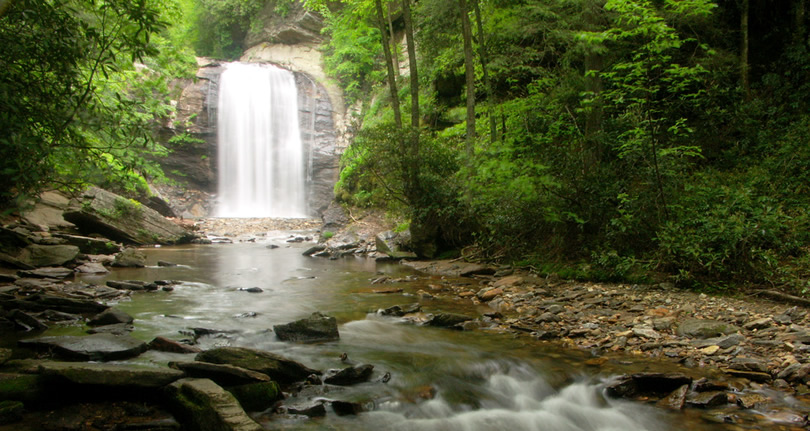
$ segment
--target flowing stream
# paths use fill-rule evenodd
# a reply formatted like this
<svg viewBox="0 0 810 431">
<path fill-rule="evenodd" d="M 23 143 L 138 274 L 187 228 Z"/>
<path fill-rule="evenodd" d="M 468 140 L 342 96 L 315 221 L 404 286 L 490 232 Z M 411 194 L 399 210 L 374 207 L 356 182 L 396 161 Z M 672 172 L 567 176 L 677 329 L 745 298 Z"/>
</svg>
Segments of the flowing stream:
<svg viewBox="0 0 810 431">
<path fill-rule="evenodd" d="M 720 425 L 709 426 L 693 413 L 669 412 L 638 403 L 605 399 L 599 386 L 612 374 L 649 370 L 649 365 L 619 360 L 613 368 L 587 366 L 590 354 L 507 334 L 477 331 L 457 331 L 412 325 L 399 318 L 380 316 L 374 310 L 392 306 L 420 302 L 424 312 L 459 312 L 478 315 L 487 309 L 449 299 L 425 299 L 414 294 L 432 281 L 424 276 L 417 278 L 407 267 L 360 258 L 328 259 L 304 257 L 301 253 L 309 244 L 286 244 L 289 233 L 276 232 L 256 243 L 171 247 L 147 249 L 149 267 L 138 269 L 117 269 L 105 277 L 84 277 L 84 282 L 103 283 L 106 279 L 181 280 L 172 292 L 134 293 L 132 299 L 117 306 L 135 317 L 135 336 L 147 341 L 159 335 L 175 339 L 185 338 L 189 328 L 201 327 L 226 332 L 200 338 L 200 348 L 230 345 L 263 349 L 295 359 L 317 369 L 345 368 L 339 357 L 344 351 L 351 361 L 375 365 L 372 381 L 326 393 L 325 398 L 361 402 L 371 411 L 354 416 L 338 416 L 330 410 L 325 418 L 312 419 L 263 413 L 255 418 L 269 429 L 385 430 L 616 430 L 717 429 Z M 303 318 L 316 311 L 335 316 L 339 321 L 340 341 L 305 344 L 278 341 L 271 326 Z M 402 293 L 386 294 L 372 293 L 371 279 L 381 276 L 402 277 Z M 192 360 L 194 356 L 150 351 L 132 361 L 163 364 L 171 360 Z M 80 327 L 48 331 L 80 334 Z M 173 267 L 157 267 L 158 259 L 179 264 Z M 260 287 L 263 293 L 249 293 L 239 288 Z M 383 374 L 390 373 L 390 381 L 382 383 Z"/>
<path fill-rule="evenodd" d="M 216 212 L 219 217 L 304 217 L 307 213 L 305 186 L 306 178 L 303 147 L 299 127 L 297 91 L 293 74 L 286 70 L 270 65 L 239 63 L 229 63 L 220 77 L 219 86 L 218 119 L 218 203 Z"/>
</svg>

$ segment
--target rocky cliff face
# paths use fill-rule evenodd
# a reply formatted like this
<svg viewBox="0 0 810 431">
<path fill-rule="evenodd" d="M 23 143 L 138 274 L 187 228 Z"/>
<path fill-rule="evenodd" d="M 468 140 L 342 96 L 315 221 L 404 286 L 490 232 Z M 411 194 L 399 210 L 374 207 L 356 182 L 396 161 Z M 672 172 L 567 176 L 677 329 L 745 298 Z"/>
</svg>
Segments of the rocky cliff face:
<svg viewBox="0 0 810 431">
<path fill-rule="evenodd" d="M 308 205 L 312 216 L 319 216 L 333 199 L 333 187 L 338 177 L 338 164 L 340 155 L 348 143 L 346 115 L 342 93 L 338 87 L 328 81 L 322 67 L 321 54 L 316 47 L 320 40 L 321 18 L 296 7 L 283 18 L 273 17 L 266 18 L 267 25 L 261 31 L 251 32 L 247 41 L 257 43 L 244 54 L 241 61 L 273 63 L 294 72 L 298 91 L 301 132 L 307 158 Z M 189 218 L 210 216 L 213 209 L 213 202 L 217 188 L 217 104 L 219 75 L 224 71 L 220 63 L 209 59 L 199 59 L 200 68 L 194 81 L 185 82 L 182 95 L 178 101 L 176 117 L 163 129 L 163 141 L 173 152 L 163 163 L 164 170 L 177 185 L 154 185 L 154 191 L 171 205 L 176 214 Z M 265 9 L 262 14 L 270 14 L 271 10 Z"/>
</svg>

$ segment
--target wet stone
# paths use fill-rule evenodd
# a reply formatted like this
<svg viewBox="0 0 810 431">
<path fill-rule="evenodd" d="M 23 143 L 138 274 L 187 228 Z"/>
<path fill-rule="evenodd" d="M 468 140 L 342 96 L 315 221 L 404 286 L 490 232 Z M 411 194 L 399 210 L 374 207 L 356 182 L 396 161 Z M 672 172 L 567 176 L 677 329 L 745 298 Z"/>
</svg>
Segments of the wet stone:
<svg viewBox="0 0 810 431">
<path fill-rule="evenodd" d="M 689 406 L 700 408 L 711 408 L 726 404 L 728 401 L 728 397 L 724 391 L 710 391 L 708 392 L 703 392 L 692 394 L 686 398 L 686 402 Z"/>
<path fill-rule="evenodd" d="M 81 360 L 100 361 L 129 358 L 138 355 L 146 350 L 146 343 L 129 336 L 120 336 L 108 334 L 96 334 L 85 336 L 64 336 L 44 337 L 18 341 L 21 346 L 37 349 L 51 350 L 61 356 L 71 359 Z"/>
</svg>

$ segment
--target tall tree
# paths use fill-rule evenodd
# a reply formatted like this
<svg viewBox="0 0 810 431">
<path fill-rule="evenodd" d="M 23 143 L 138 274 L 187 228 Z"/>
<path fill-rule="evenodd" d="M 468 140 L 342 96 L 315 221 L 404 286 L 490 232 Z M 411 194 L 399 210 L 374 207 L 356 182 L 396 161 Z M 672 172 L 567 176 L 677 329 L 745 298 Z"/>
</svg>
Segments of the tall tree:
<svg viewBox="0 0 810 431">
<path fill-rule="evenodd" d="M 378 25 L 381 35 L 385 61 L 387 70 L 387 78 L 391 100 L 395 123 L 398 129 L 402 130 L 402 122 L 396 77 L 388 36 L 385 16 L 382 3 L 382 0 L 375 0 L 375 4 L 377 16 Z"/>
<path fill-rule="evenodd" d="M 750 97 L 750 89 L 749 72 L 750 68 L 749 61 L 749 0 L 739 0 L 740 8 L 740 31 L 741 35 L 740 46 L 740 83 L 747 99 Z"/>
<path fill-rule="evenodd" d="M 408 192 L 411 194 L 418 194 L 418 176 L 419 158 L 420 114 L 419 91 L 419 79 L 413 26 L 411 10 L 410 4 L 410 0 L 402 0 L 402 6 L 405 29 L 407 47 L 410 78 L 411 108 L 410 156 L 407 168 L 408 172 Z"/>
<path fill-rule="evenodd" d="M 486 39 L 483 27 L 483 22 L 479 4 L 479 0 L 472 0 L 476 22 L 478 36 L 479 50 L 479 57 L 482 68 L 482 75 L 486 91 L 489 108 L 490 142 L 497 141 L 497 130 L 495 114 L 495 108 L 496 102 L 494 97 L 494 93 L 488 70 L 488 56 Z"/>
<path fill-rule="evenodd" d="M 464 45 L 465 73 L 466 91 L 466 148 L 467 156 L 472 159 L 474 151 L 474 145 L 476 136 L 475 111 L 475 82 L 474 59 L 471 27 L 466 0 L 458 0 L 462 27 L 462 34 Z"/>
</svg>

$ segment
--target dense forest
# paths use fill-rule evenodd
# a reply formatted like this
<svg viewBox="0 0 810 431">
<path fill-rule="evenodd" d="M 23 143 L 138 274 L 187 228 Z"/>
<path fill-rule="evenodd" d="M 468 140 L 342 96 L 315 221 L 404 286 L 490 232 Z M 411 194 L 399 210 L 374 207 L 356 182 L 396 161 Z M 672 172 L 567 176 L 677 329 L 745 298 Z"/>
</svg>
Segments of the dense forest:
<svg viewBox="0 0 810 431">
<path fill-rule="evenodd" d="M 384 0 L 307 1 L 302 5 L 324 17 L 325 68 L 342 87 L 355 114 L 354 141 L 344 155 L 335 197 L 346 206 L 383 208 L 407 223 L 417 252 L 427 257 L 454 256 L 512 263 L 570 277 L 629 281 L 670 280 L 682 286 L 724 289 L 767 284 L 804 296 L 810 288 L 810 49 L 806 0 Z M 163 177 L 155 161 L 168 150 L 155 139 L 158 122 L 171 114 L 172 80 L 193 75 L 196 55 L 237 59 L 267 14 L 282 17 L 301 3 L 291 0 L 5 0 L 0 1 L 0 148 L 0 200 L 8 207 L 47 187 L 76 187 L 90 183 L 134 193 Z"/>
</svg>

